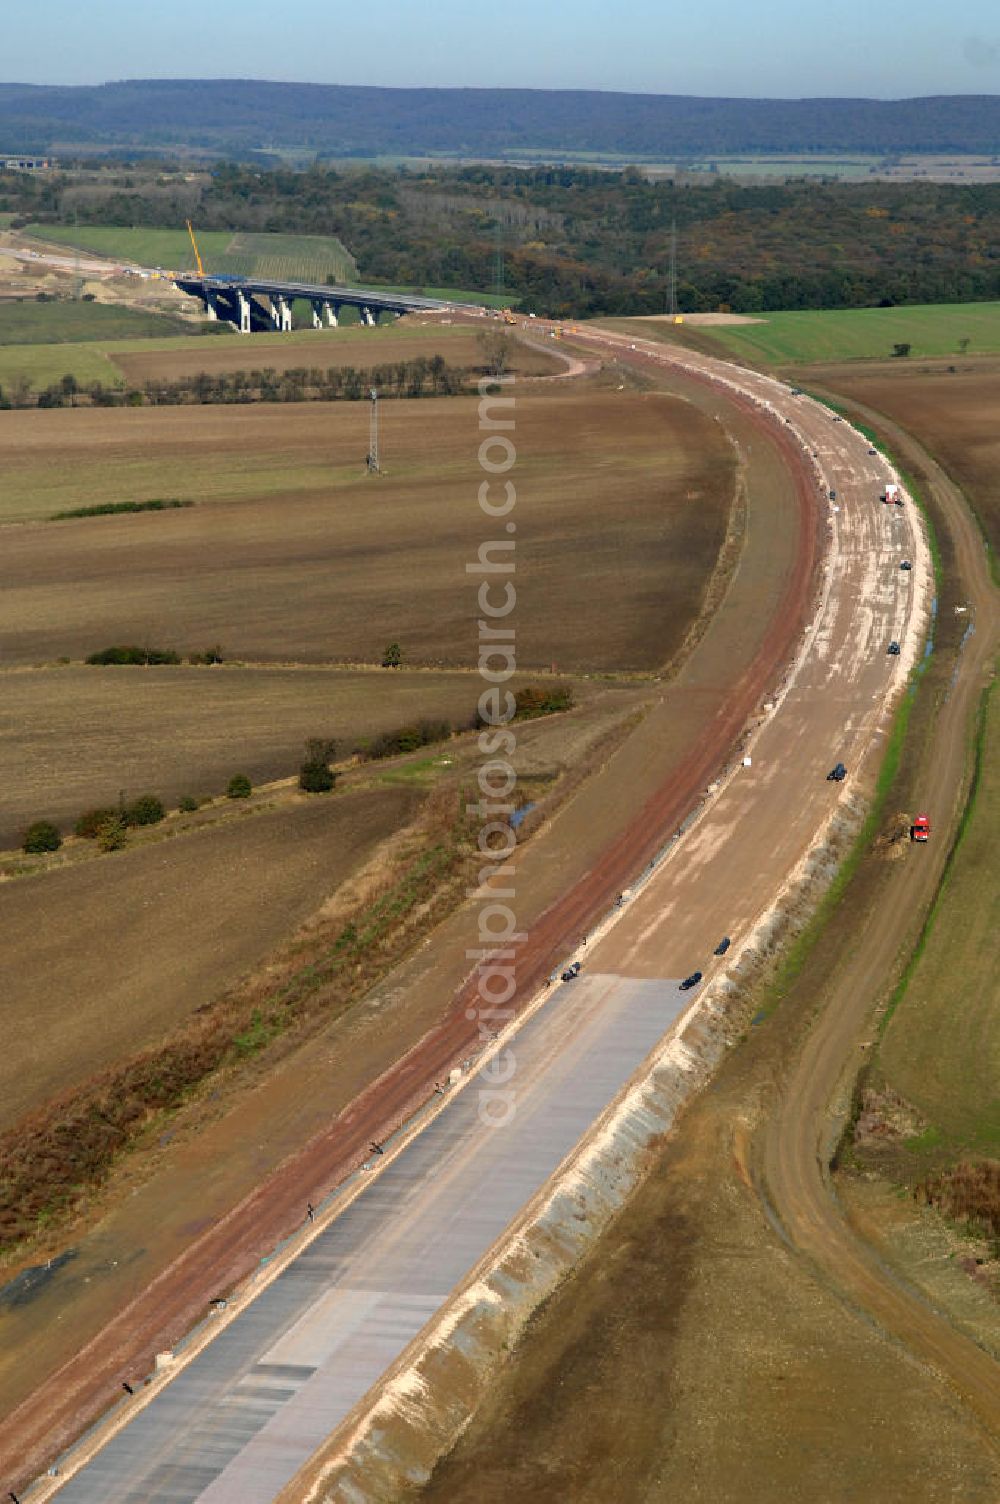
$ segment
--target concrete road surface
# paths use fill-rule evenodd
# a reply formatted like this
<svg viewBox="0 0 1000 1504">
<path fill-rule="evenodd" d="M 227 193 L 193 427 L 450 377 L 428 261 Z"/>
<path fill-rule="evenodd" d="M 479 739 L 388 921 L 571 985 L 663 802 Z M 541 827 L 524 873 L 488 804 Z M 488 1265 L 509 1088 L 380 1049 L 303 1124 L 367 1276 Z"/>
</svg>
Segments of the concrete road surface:
<svg viewBox="0 0 1000 1504">
<path fill-rule="evenodd" d="M 677 1017 L 684 997 L 675 980 L 623 982 L 588 974 L 557 988 L 514 1041 L 516 1112 L 507 1126 L 491 1128 L 480 1122 L 478 1082 L 473 1079 L 342 1215 L 57 1495 L 63 1504 L 173 1504 L 199 1499 L 208 1504 L 267 1504 L 405 1348 L 581 1138 Z"/>
<path fill-rule="evenodd" d="M 825 604 L 799 672 L 754 743 L 751 768 L 741 769 L 630 899 L 606 937 L 580 951 L 586 969 L 578 981 L 558 988 L 515 1038 L 517 1111 L 512 1125 L 491 1131 L 479 1122 L 477 1083 L 470 1085 L 280 1277 L 58 1493 L 62 1504 L 177 1503 L 266 1504 L 424 1326 L 540 1187 L 698 993 L 680 993 L 677 979 L 698 968 L 709 979 L 731 959 L 711 956 L 724 933 L 738 945 L 810 845 L 843 790 L 825 777 L 837 761 L 847 764 L 849 785 L 882 731 L 887 693 L 906 671 L 907 660 L 886 655 L 890 639 L 914 642 L 912 600 L 921 577 L 898 569 L 904 555 L 920 561 L 909 510 L 886 507 L 879 500 L 888 471 L 863 442 L 812 402 L 778 393 L 763 378 L 684 353 L 684 363 L 727 373 L 764 401 L 777 401 L 820 458 L 838 498 L 837 510 L 818 495 L 831 535 Z M 661 352 L 646 346 L 629 359 L 659 361 Z"/>
</svg>

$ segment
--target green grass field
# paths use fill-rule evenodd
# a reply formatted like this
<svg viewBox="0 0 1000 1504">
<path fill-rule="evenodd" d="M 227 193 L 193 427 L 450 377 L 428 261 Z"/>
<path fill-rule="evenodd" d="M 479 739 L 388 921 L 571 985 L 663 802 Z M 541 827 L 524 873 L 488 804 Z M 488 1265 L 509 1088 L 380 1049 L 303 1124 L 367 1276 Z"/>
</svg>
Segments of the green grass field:
<svg viewBox="0 0 1000 1504">
<path fill-rule="evenodd" d="M 355 261 L 336 238 L 282 234 L 232 234 L 227 231 L 195 232 L 204 266 L 210 272 L 325 283 L 329 275 L 345 281 L 356 277 Z M 111 226 L 62 226 L 33 224 L 26 231 L 38 239 L 152 267 L 180 270 L 193 268 L 195 260 L 186 228 L 135 228 Z"/>
<path fill-rule="evenodd" d="M 850 156 L 846 157 L 806 156 L 791 154 L 774 156 L 707 157 L 689 166 L 695 170 L 705 171 L 713 167 L 721 176 L 742 178 L 808 178 L 867 179 L 879 161 L 878 157 Z"/>
<path fill-rule="evenodd" d="M 103 346 L 95 341 L 67 344 L 0 345 L 0 389 L 13 390 L 20 382 L 26 382 L 29 389 L 43 388 L 59 381 L 64 375 L 72 374 L 80 385 L 100 382 L 107 387 L 123 385 L 120 371 L 112 362 Z"/>
<path fill-rule="evenodd" d="M 36 223 L 26 227 L 25 233 L 48 243 L 92 252 L 103 257 L 133 261 L 142 265 L 177 270 L 193 267 L 195 263 L 191 244 L 185 228 L 171 229 L 142 227 L 49 225 Z M 203 232 L 197 239 L 206 268 L 214 270 L 226 270 L 215 262 L 224 255 L 233 238 L 229 231 L 217 232 Z"/>
<path fill-rule="evenodd" d="M 968 339 L 967 354 L 1000 353 L 1000 302 L 963 304 L 919 305 L 892 308 L 779 312 L 760 316 L 759 323 L 702 327 L 697 332 L 749 361 L 775 365 L 891 357 L 896 343 L 910 343 L 914 357 L 958 355 L 963 340 Z"/>
<path fill-rule="evenodd" d="M 242 275 L 255 275 L 282 280 L 301 280 L 311 283 L 325 283 L 330 275 L 342 282 L 350 282 L 358 276 L 355 261 L 338 240 L 287 234 L 258 234 L 242 233 L 234 236 L 224 254 L 225 270 Z"/>
<path fill-rule="evenodd" d="M 1000 824 L 1000 697 L 993 695 L 985 724 L 977 795 L 919 957 L 890 1019 L 879 1050 L 878 1069 L 889 1085 L 916 1108 L 929 1126 L 913 1146 L 919 1156 L 928 1151 L 934 1159 L 1000 1153 L 1000 1015 L 995 943 L 1000 927 L 1000 883 L 996 861 L 996 834 Z"/>
<path fill-rule="evenodd" d="M 0 346 L 46 344 L 166 336 L 184 336 L 196 331 L 195 327 L 169 315 L 83 301 L 65 301 L 41 302 L 25 300 L 0 304 Z"/>
</svg>

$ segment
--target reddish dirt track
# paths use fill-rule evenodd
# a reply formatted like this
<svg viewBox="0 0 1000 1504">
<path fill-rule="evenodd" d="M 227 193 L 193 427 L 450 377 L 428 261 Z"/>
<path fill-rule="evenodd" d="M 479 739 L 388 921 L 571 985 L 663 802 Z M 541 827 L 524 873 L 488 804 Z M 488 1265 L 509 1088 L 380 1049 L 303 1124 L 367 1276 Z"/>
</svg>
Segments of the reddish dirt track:
<svg viewBox="0 0 1000 1504">
<path fill-rule="evenodd" d="M 0 1424 L 0 1473 L 15 1490 L 26 1485 L 105 1408 L 118 1399 L 123 1378 L 151 1370 L 155 1353 L 171 1346 L 204 1314 L 208 1300 L 248 1275 L 267 1252 L 301 1226 L 305 1196 L 317 1199 L 342 1182 L 368 1156 L 368 1144 L 386 1137 L 432 1094 L 434 1084 L 479 1044 L 477 1023 L 465 1014 L 477 991 L 474 977 L 453 998 L 447 1014 L 398 1063 L 364 1090 L 324 1133 L 313 1139 L 196 1242 L 50 1380 L 44 1400 L 35 1395 Z M 572 938 L 583 935 L 677 829 L 722 765 L 750 716 L 779 677 L 805 624 L 813 598 L 819 513 L 814 479 L 793 441 L 750 402 L 727 393 L 727 400 L 766 432 L 795 478 L 801 518 L 797 563 L 755 658 L 734 686 L 696 751 L 674 767 L 640 814 L 612 842 L 592 869 L 541 917 L 519 954 L 516 1007 L 528 1003 Z M 638 365 L 660 370 L 636 351 L 627 358 Z"/>
</svg>

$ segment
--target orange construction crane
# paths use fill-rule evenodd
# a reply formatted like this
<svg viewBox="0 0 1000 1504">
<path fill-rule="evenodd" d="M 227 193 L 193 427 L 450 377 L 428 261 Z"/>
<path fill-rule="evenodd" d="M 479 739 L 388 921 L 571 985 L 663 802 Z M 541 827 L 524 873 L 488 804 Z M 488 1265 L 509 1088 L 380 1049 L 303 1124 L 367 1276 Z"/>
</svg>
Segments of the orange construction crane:
<svg viewBox="0 0 1000 1504">
<path fill-rule="evenodd" d="M 199 276 L 204 277 L 205 273 L 192 226 L 191 221 L 187 219 L 186 223 L 189 234 L 196 259 Z"/>
</svg>

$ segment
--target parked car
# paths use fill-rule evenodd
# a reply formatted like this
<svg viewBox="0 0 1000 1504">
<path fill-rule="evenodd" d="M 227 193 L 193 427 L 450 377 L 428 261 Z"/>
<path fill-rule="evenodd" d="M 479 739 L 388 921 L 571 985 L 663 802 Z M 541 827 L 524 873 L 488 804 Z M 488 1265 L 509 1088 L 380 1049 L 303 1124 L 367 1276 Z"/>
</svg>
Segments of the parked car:
<svg viewBox="0 0 1000 1504">
<path fill-rule="evenodd" d="M 720 956 L 726 953 L 731 944 L 731 939 L 726 935 L 715 948 L 714 954 Z"/>
<path fill-rule="evenodd" d="M 901 560 L 900 569 L 904 571 L 912 571 L 912 564 L 908 559 Z"/>
<path fill-rule="evenodd" d="M 888 654 L 892 656 L 896 656 L 900 655 L 900 644 L 896 641 L 891 641 L 887 650 Z"/>
<path fill-rule="evenodd" d="M 703 973 L 700 971 L 694 971 L 680 983 L 680 990 L 689 990 L 698 984 L 702 979 Z"/>
<path fill-rule="evenodd" d="M 581 968 L 581 962 L 573 962 L 561 975 L 561 980 L 566 983 L 573 980 L 579 975 Z"/>
<path fill-rule="evenodd" d="M 838 762 L 832 770 L 827 774 L 827 781 L 843 781 L 846 777 L 847 771 L 844 764 Z"/>
</svg>

